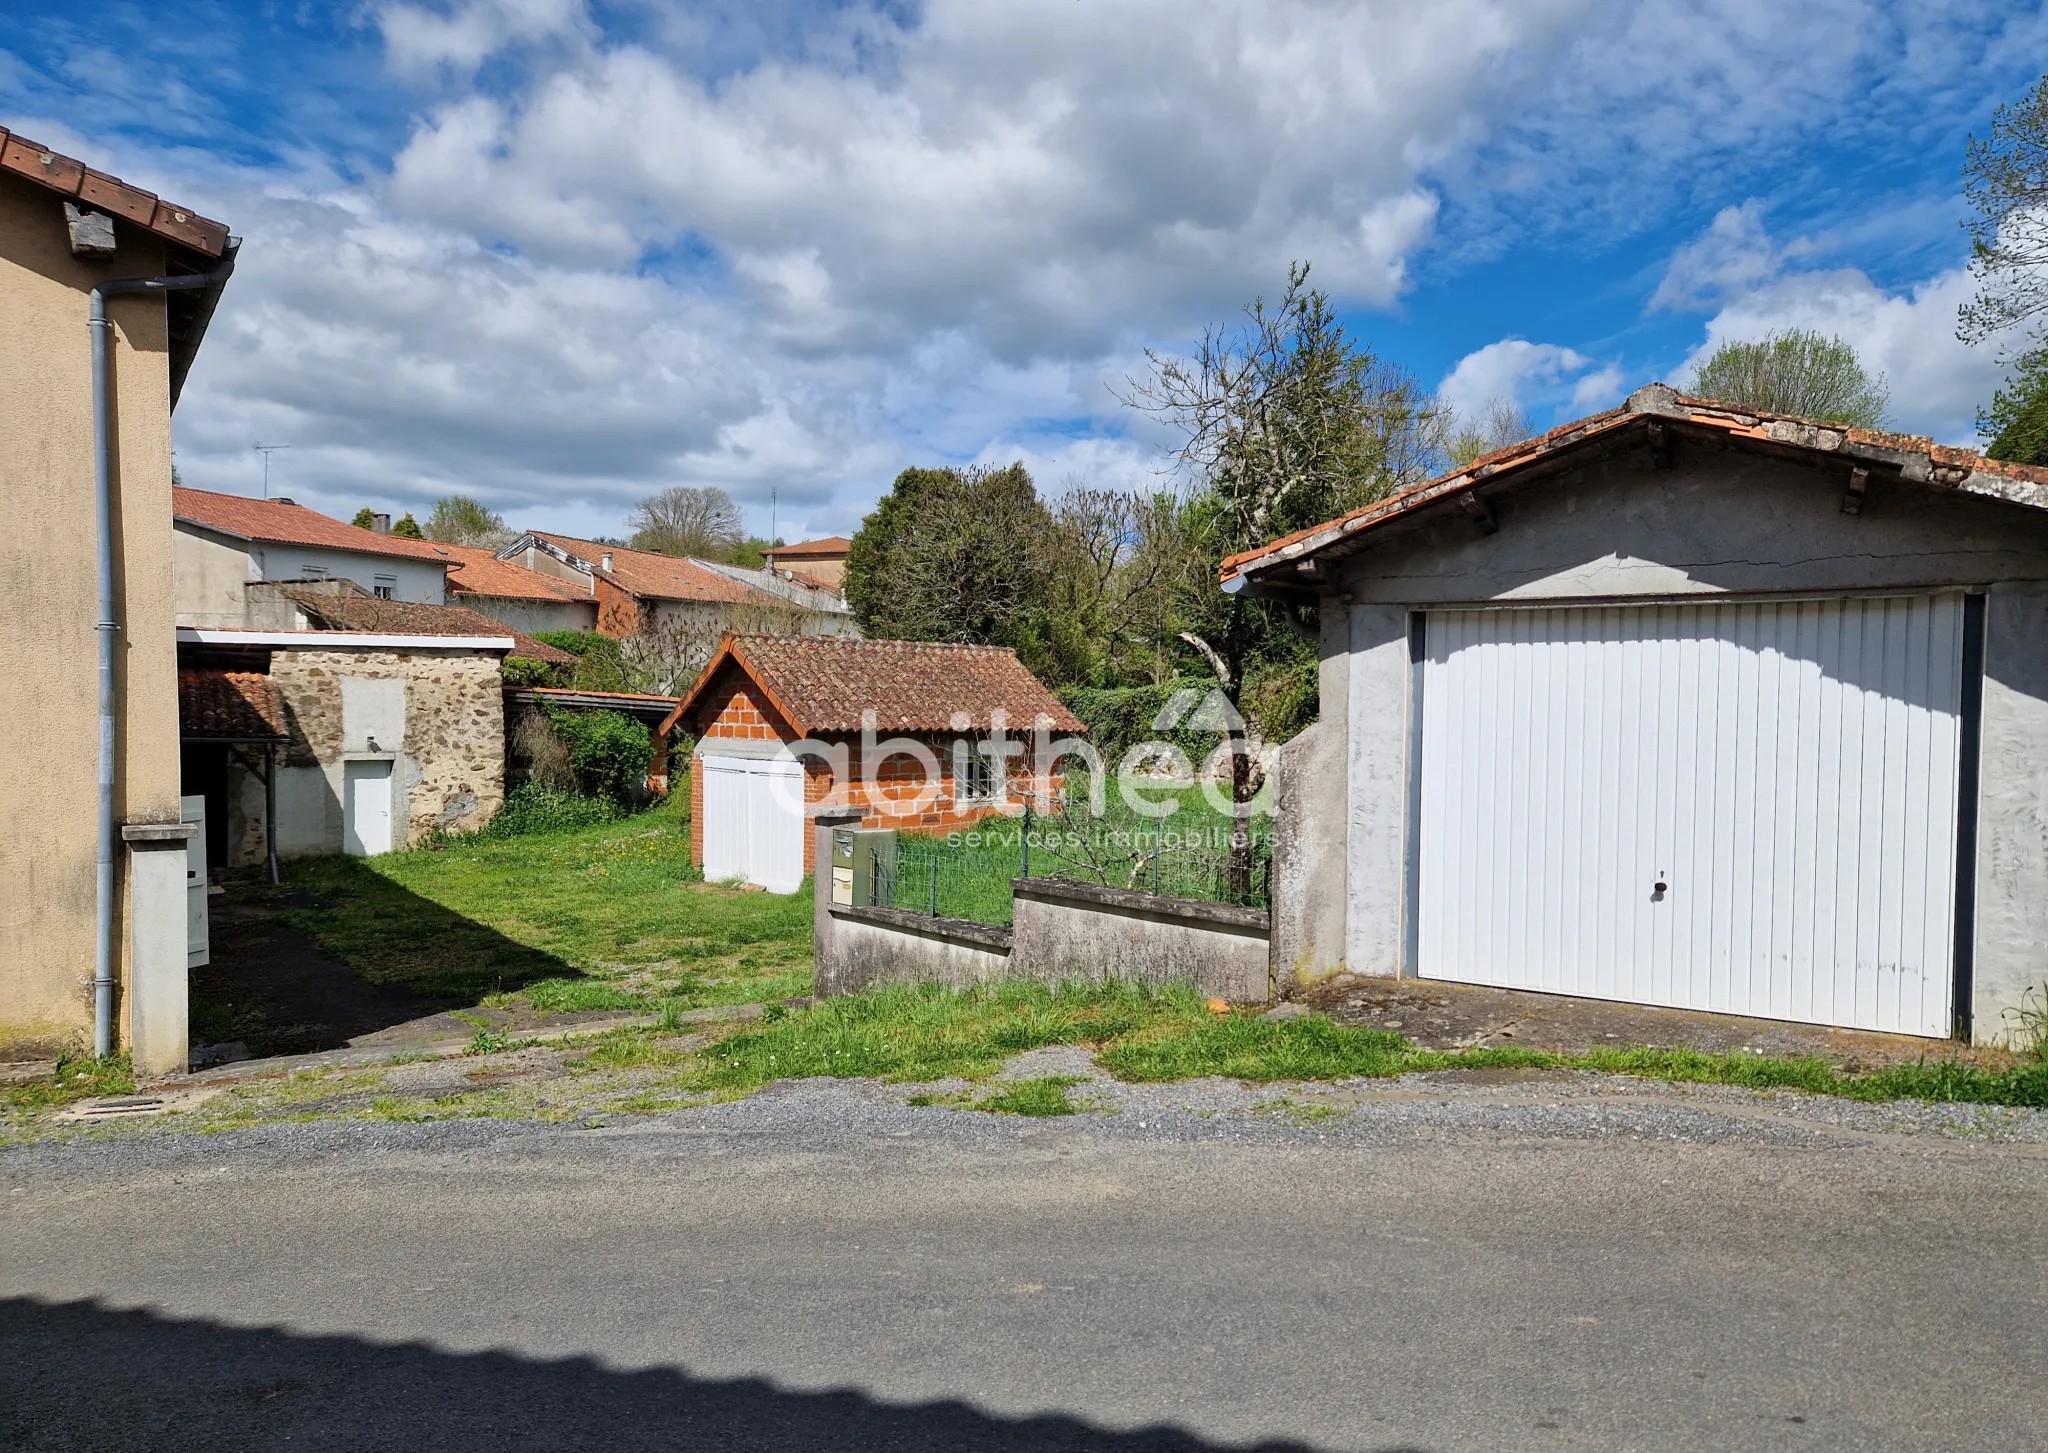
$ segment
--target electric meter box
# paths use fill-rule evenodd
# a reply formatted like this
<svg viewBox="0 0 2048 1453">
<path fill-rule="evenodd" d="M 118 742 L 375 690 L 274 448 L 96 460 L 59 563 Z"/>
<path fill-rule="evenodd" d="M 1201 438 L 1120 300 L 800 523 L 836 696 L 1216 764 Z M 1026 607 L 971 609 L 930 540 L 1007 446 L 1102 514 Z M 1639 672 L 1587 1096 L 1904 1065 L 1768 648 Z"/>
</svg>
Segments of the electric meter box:
<svg viewBox="0 0 2048 1453">
<path fill-rule="evenodd" d="M 886 905 L 890 898 L 896 863 L 896 830 L 883 828 L 837 827 L 832 830 L 831 873 L 831 903 L 841 906 L 871 906 L 879 901 Z"/>
</svg>

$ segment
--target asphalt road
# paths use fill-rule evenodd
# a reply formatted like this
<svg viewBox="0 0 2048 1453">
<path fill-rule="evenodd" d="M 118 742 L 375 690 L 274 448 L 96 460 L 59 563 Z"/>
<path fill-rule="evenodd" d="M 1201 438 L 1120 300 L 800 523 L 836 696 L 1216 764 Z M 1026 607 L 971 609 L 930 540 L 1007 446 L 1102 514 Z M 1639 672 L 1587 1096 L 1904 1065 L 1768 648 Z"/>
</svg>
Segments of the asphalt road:
<svg viewBox="0 0 2048 1453">
<path fill-rule="evenodd" d="M 1069 1449 L 2020 1448 L 2048 1446 L 2048 1147 L 1778 1128 L 1715 1116 L 1577 1119 L 1516 1109 L 1355 1117 L 1347 1134 L 1219 1126 L 1193 1116 L 1035 1121 L 887 1105 L 871 1094 L 807 1086 L 712 1110 L 595 1128 L 481 1124 L 306 1126 L 37 1148 L 0 1153 L 0 1444 L 10 1449 L 692 1449 Z"/>
</svg>

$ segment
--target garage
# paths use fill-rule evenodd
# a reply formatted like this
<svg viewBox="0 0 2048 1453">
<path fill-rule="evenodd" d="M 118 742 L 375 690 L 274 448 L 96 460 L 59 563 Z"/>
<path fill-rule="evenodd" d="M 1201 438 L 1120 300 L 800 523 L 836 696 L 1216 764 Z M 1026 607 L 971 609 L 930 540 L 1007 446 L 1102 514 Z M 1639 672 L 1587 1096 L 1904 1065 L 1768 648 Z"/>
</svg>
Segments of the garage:
<svg viewBox="0 0 2048 1453">
<path fill-rule="evenodd" d="M 804 776 L 801 764 L 792 757 L 753 758 L 704 753 L 696 758 L 696 770 L 702 775 L 703 871 L 707 881 L 739 880 L 779 893 L 795 892 L 803 882 Z"/>
<path fill-rule="evenodd" d="M 1616 407 L 1572 421 L 1222 562 L 1222 586 L 1318 637 L 1320 719 L 1285 745 L 1276 776 L 1272 974 L 1281 993 L 1312 991 L 1334 977 L 1401 977 L 2014 1047 L 2031 1044 L 2048 943 L 2048 468 L 1988 458 L 1931 439 L 1761 412 L 1647 383 Z"/>
<path fill-rule="evenodd" d="M 1923 1035 L 1947 1034 L 1953 1021 L 1959 781 L 1967 602 L 1961 593 L 1942 595 L 1654 606 L 1434 611 L 1422 615 L 1415 967 L 1421 977 Z"/>
</svg>

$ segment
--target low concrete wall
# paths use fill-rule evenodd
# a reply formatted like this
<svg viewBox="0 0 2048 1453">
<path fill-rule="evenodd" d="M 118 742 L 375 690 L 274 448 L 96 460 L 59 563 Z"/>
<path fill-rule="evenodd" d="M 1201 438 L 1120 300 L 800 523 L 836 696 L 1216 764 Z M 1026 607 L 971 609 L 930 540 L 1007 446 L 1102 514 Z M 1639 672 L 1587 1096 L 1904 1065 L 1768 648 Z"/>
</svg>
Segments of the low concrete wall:
<svg viewBox="0 0 2048 1453">
<path fill-rule="evenodd" d="M 1013 882 L 1012 974 L 1050 980 L 1115 977 L 1151 983 L 1183 982 L 1206 994 L 1238 1003 L 1269 1000 L 1269 916 L 1265 910 L 1138 892 L 1064 879 L 1036 878 Z"/>
<path fill-rule="evenodd" d="M 829 871 L 814 876 L 815 991 L 821 996 L 850 993 L 880 982 L 938 982 L 961 988 L 1001 976 L 1051 981 L 1116 977 L 1151 983 L 1181 982 L 1233 1002 L 1265 1002 L 1270 998 L 1270 919 L 1264 910 L 1149 894 L 1060 879 L 1025 879 L 1012 882 L 1014 925 L 1010 930 L 890 908 L 831 905 Z M 819 827 L 817 849 L 820 861 L 830 861 L 829 826 Z"/>
<path fill-rule="evenodd" d="M 940 982 L 959 988 L 1008 974 L 1012 958 L 1009 932 L 985 925 L 878 907 L 830 907 L 826 913 L 834 942 L 829 971 L 816 975 L 815 992 L 820 995 L 851 993 L 882 982 Z"/>
</svg>

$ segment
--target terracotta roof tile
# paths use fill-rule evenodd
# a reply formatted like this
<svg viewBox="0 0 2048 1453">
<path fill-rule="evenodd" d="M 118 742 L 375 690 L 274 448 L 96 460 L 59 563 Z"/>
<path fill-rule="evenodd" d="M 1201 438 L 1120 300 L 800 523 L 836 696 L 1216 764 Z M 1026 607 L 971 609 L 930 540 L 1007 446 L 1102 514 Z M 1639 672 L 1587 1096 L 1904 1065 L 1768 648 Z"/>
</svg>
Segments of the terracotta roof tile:
<svg viewBox="0 0 2048 1453">
<path fill-rule="evenodd" d="M 514 642 L 512 653 L 556 664 L 574 664 L 575 656 L 517 631 L 464 606 L 397 601 L 357 594 L 341 594 L 284 586 L 279 589 L 311 617 L 329 629 L 382 634 L 511 637 Z"/>
<path fill-rule="evenodd" d="M 451 592 L 506 599 L 593 601 L 588 589 L 515 563 L 498 559 L 494 552 L 478 547 L 441 542 L 429 542 L 433 550 L 449 564 L 448 587 Z"/>
<path fill-rule="evenodd" d="M 967 729 L 987 730 L 995 709 L 1003 710 L 1012 733 L 1028 733 L 1041 713 L 1051 719 L 1053 730 L 1071 733 L 1087 729 L 1020 662 L 1011 648 L 846 637 L 743 634 L 729 636 L 684 699 L 687 717 L 722 671 L 739 669 L 754 680 L 800 734 L 860 731 L 864 712 L 873 709 L 877 731 L 944 732 L 956 730 L 955 717 L 964 714 Z"/>
<path fill-rule="evenodd" d="M 1662 384 L 1649 384 L 1632 395 L 1626 404 L 1570 422 L 1478 458 L 1464 468 L 1427 480 L 1343 515 L 1225 558 L 1219 566 L 1222 580 L 1287 561 L 1306 559 L 1326 547 L 1357 536 L 1405 514 L 1537 462 L 1568 447 L 1634 423 L 1660 420 L 1713 431 L 1726 437 L 1835 455 L 1847 463 L 1872 462 L 1898 468 L 1904 477 L 1941 487 L 1962 487 L 2048 510 L 2048 468 L 1989 460 L 1974 451 L 1936 444 L 1931 438 L 1752 410 L 1717 400 L 1680 394 Z"/>
<path fill-rule="evenodd" d="M 309 508 L 293 504 L 176 486 L 173 490 L 173 518 L 251 541 L 302 545 L 449 563 L 432 543 L 379 534 L 329 517 Z"/>
<path fill-rule="evenodd" d="M 258 672 L 184 668 L 178 671 L 180 733 L 185 739 L 281 739 L 288 735 L 283 703 L 278 688 L 268 675 Z"/>
<path fill-rule="evenodd" d="M 738 602 L 748 599 L 752 588 L 684 559 L 550 533 L 533 532 L 534 538 L 552 543 L 586 564 L 594 572 L 637 597 L 654 599 Z M 612 568 L 605 571 L 602 561 L 611 556 Z"/>
<path fill-rule="evenodd" d="M 230 238 L 226 226 L 115 178 L 88 168 L 83 163 L 0 127 L 0 170 L 9 171 L 137 225 L 212 259 L 221 257 Z"/>
<path fill-rule="evenodd" d="M 774 547 L 764 552 L 773 558 L 785 560 L 797 560 L 809 558 L 833 558 L 846 556 L 852 543 L 848 537 L 831 536 Z"/>
</svg>

